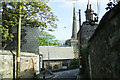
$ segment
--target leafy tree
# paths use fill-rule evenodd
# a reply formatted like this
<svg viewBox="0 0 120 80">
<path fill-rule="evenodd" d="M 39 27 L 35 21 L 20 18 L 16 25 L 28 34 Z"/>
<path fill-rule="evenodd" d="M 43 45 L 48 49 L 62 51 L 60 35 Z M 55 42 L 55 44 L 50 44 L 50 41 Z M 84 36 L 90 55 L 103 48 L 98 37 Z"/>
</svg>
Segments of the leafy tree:
<svg viewBox="0 0 120 80">
<path fill-rule="evenodd" d="M 48 46 L 48 43 L 49 43 L 50 46 L 57 45 L 59 45 L 58 40 L 55 39 L 55 36 L 52 35 L 47 33 L 48 32 L 43 31 L 41 33 L 40 31 L 39 42 L 39 46 Z M 48 41 L 49 41 L 50 42 L 48 42 Z"/>
<path fill-rule="evenodd" d="M 65 45 L 70 46 L 71 46 L 71 39 L 67 39 L 65 42 Z"/>
<path fill-rule="evenodd" d="M 57 24 L 54 22 L 58 20 L 56 16 L 55 16 L 53 12 L 51 12 L 51 8 L 47 5 L 47 1 L 45 0 L 44 1 L 36 2 L 23 2 L 21 3 L 22 9 L 21 8 L 22 14 L 21 13 L 22 17 L 22 24 L 20 25 L 25 26 L 38 27 L 42 28 L 40 29 L 43 30 L 47 28 L 49 31 L 53 31 L 56 27 L 57 29 Z M 11 40 L 12 42 L 12 40 L 14 36 L 13 36 L 14 34 L 12 33 L 12 29 L 18 26 L 18 21 L 19 17 L 18 14 L 19 16 L 18 11 L 19 13 L 18 9 L 19 11 L 18 7 L 18 3 L 16 2 L 4 2 L 3 1 L 1 10 L 2 12 L 2 28 L 1 28 L 3 43 L 2 41 L 2 45 L 4 49 L 6 45 L 6 41 L 7 42 Z"/>
<path fill-rule="evenodd" d="M 110 10 L 119 3 L 115 2 L 109 2 L 107 5 L 108 6 L 104 9 L 109 10 Z"/>
</svg>

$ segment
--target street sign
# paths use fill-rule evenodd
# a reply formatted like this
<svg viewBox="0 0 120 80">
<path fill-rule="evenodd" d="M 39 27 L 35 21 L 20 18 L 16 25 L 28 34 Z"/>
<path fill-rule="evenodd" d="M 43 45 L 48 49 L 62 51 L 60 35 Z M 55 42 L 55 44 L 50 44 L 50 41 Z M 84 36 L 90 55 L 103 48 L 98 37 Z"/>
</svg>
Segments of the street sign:
<svg viewBox="0 0 120 80">
<path fill-rule="evenodd" d="M 67 63 L 70 64 L 70 60 L 68 60 Z"/>
<path fill-rule="evenodd" d="M 17 57 L 17 62 L 20 62 L 20 57 Z"/>
</svg>

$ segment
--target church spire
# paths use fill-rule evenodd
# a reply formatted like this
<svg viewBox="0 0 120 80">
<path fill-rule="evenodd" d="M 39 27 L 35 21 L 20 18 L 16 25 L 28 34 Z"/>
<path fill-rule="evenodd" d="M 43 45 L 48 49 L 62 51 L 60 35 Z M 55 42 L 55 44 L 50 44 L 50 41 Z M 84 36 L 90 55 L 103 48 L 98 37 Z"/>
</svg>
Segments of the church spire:
<svg viewBox="0 0 120 80">
<path fill-rule="evenodd" d="M 75 5 L 74 3 L 73 10 L 73 20 L 72 33 L 72 37 L 70 38 L 75 39 L 77 40 L 77 26 L 76 13 L 75 9 Z"/>
</svg>

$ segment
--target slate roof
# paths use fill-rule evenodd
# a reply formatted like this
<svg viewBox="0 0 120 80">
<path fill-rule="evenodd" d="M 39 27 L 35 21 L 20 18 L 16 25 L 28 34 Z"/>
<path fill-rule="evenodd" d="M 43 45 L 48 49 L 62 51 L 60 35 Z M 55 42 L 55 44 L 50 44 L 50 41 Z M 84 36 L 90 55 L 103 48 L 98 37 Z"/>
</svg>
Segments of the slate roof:
<svg viewBox="0 0 120 80">
<path fill-rule="evenodd" d="M 63 47 L 53 46 L 49 46 L 49 50 L 50 60 L 56 60 L 69 59 L 73 59 L 74 57 L 73 47 Z M 48 60 L 48 46 L 39 46 L 39 53 L 42 54 L 43 54 L 43 60 Z"/>
</svg>

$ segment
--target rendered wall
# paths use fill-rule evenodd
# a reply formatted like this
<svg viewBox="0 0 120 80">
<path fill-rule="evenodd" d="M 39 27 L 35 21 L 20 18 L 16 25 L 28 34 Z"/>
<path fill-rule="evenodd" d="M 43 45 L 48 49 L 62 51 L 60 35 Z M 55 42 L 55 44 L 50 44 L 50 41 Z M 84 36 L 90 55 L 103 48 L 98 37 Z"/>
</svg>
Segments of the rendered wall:
<svg viewBox="0 0 120 80">
<path fill-rule="evenodd" d="M 23 78 L 33 78 L 34 77 L 34 73 L 39 71 L 39 56 L 32 53 L 21 53 L 20 69 L 20 77 Z M 15 77 L 16 71 L 15 72 L 16 68 L 16 56 L 13 56 L 13 54 L 9 52 L 0 52 L 0 62 L 1 60 L 0 65 L 0 78 L 11 78 Z"/>
</svg>

